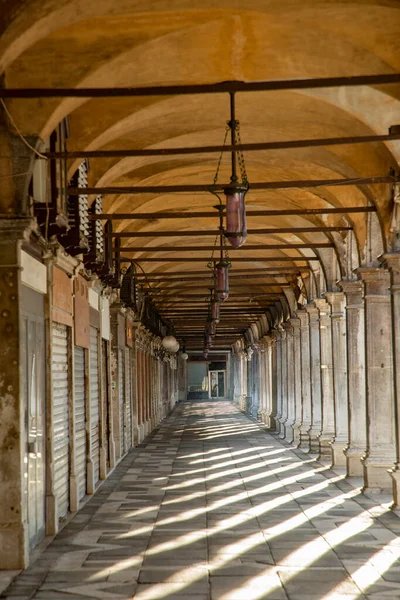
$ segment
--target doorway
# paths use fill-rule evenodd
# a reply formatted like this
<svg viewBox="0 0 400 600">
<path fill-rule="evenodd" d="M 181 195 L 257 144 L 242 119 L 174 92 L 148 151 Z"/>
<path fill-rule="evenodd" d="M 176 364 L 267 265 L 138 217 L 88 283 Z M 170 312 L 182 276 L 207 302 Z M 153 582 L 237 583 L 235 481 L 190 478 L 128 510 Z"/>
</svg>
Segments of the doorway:
<svg viewBox="0 0 400 600">
<path fill-rule="evenodd" d="M 210 397 L 213 399 L 221 399 L 225 398 L 226 382 L 226 370 L 218 370 L 216 371 L 209 371 L 209 383 Z"/>
</svg>

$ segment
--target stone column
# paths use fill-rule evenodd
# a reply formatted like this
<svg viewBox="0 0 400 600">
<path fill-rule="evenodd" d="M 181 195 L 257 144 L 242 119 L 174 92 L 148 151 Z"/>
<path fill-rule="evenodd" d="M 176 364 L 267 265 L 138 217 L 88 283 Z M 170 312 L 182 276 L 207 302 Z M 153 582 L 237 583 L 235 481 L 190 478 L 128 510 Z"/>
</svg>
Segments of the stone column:
<svg viewBox="0 0 400 600">
<path fill-rule="evenodd" d="M 293 426 L 295 419 L 295 400 L 294 359 L 293 336 L 293 328 L 291 322 L 287 321 L 283 325 L 286 332 L 286 357 L 287 401 L 287 417 L 284 423 L 284 436 L 287 442 L 292 443 L 294 438 L 293 431 Z"/>
<path fill-rule="evenodd" d="M 310 452 L 319 454 L 320 450 L 319 439 L 322 429 L 322 401 L 321 378 L 320 343 L 319 312 L 316 306 L 306 304 L 305 308 L 309 316 L 310 342 L 310 362 L 311 384 L 312 416 L 312 421 L 310 431 Z"/>
<path fill-rule="evenodd" d="M 265 380 L 265 343 L 263 339 L 259 344 L 259 397 L 258 418 L 260 421 L 265 422 L 266 391 Z"/>
<path fill-rule="evenodd" d="M 298 311 L 297 315 L 300 322 L 300 342 L 301 374 L 301 394 L 302 412 L 300 432 L 300 448 L 306 451 L 310 450 L 310 434 L 312 419 L 311 377 L 310 346 L 309 318 L 307 311 L 303 309 Z"/>
<path fill-rule="evenodd" d="M 364 489 L 392 489 L 392 479 L 388 471 L 396 464 L 395 405 L 393 371 L 393 347 L 390 284 L 390 278 L 388 270 L 380 268 L 362 268 L 357 269 L 365 285 L 365 305 L 366 347 L 367 359 L 366 366 L 367 388 L 367 453 L 364 462 Z"/>
<path fill-rule="evenodd" d="M 28 442 L 24 424 L 25 408 L 25 399 L 24 382 L 20 381 L 20 375 L 22 352 L 21 284 L 20 268 L 21 258 L 20 248 L 23 240 L 29 233 L 32 220 L 21 218 L 0 219 L 0 337 L 2 341 L 0 345 L 0 526 L 0 569 L 24 569 L 29 563 L 29 547 L 26 498 L 27 493 L 24 462 L 28 451 Z"/>
<path fill-rule="evenodd" d="M 294 380 L 294 412 L 293 435 L 293 442 L 296 446 L 300 446 L 300 431 L 302 423 L 302 383 L 301 360 L 301 347 L 300 332 L 301 322 L 299 318 L 291 318 L 290 320 L 293 331 L 293 358 Z"/>
<path fill-rule="evenodd" d="M 319 311 L 320 331 L 321 378 L 322 402 L 322 428 L 319 440 L 320 446 L 320 459 L 332 464 L 332 445 L 335 435 L 334 389 L 333 366 L 332 343 L 332 338 L 330 306 L 325 299 L 316 299 L 314 302 Z"/>
<path fill-rule="evenodd" d="M 396 423 L 397 453 L 395 468 L 391 472 L 393 483 L 393 494 L 394 506 L 398 507 L 400 504 L 400 424 L 399 420 L 400 410 L 400 253 L 384 254 L 385 265 L 390 269 L 391 283 L 392 319 L 394 346 L 394 362 L 396 401 L 396 412 L 397 416 Z"/>
<path fill-rule="evenodd" d="M 274 334 L 276 339 L 275 364 L 276 392 L 276 406 L 275 429 L 278 434 L 280 430 L 280 420 L 282 413 L 282 338 L 280 330 L 275 330 Z"/>
<path fill-rule="evenodd" d="M 279 434 L 281 438 L 284 438 L 285 432 L 284 424 L 287 418 L 288 403 L 287 366 L 287 334 L 286 330 L 282 326 L 281 331 L 281 414 L 279 418 Z"/>
<path fill-rule="evenodd" d="M 267 366 L 268 372 L 268 384 L 269 406 L 268 425 L 271 430 L 276 430 L 277 401 L 277 376 L 276 369 L 277 371 L 276 362 L 276 339 L 275 332 L 271 332 L 271 336 L 269 338 Z"/>
<path fill-rule="evenodd" d="M 346 329 L 348 373 L 347 379 L 348 393 L 349 442 L 345 451 L 347 475 L 359 477 L 363 476 L 363 465 L 361 461 L 365 456 L 367 444 L 366 405 L 366 365 L 365 332 L 364 287 L 362 281 L 343 281 L 339 283 L 344 292 L 346 300 Z"/>
<path fill-rule="evenodd" d="M 332 467 L 346 467 L 346 458 L 344 451 L 348 445 L 349 431 L 347 369 L 345 301 L 345 295 L 341 292 L 331 292 L 324 294 L 331 306 L 332 339 L 333 361 L 334 392 L 335 414 L 335 439 L 332 445 Z"/>
</svg>

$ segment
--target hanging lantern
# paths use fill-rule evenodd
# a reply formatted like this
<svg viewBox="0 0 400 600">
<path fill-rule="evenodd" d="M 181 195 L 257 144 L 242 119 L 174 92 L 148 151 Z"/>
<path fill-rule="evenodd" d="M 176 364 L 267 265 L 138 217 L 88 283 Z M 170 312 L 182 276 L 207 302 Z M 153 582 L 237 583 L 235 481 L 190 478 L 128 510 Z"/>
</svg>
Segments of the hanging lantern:
<svg viewBox="0 0 400 600">
<path fill-rule="evenodd" d="M 240 247 L 245 243 L 247 236 L 245 201 L 245 196 L 248 189 L 241 186 L 236 186 L 232 186 L 224 189 L 224 193 L 226 197 L 226 226 L 225 235 L 229 242 L 234 247 Z"/>
<path fill-rule="evenodd" d="M 179 349 L 179 344 L 174 336 L 170 335 L 168 335 L 164 337 L 162 341 L 162 345 L 165 349 L 170 351 L 175 352 Z M 176 346 L 177 344 L 178 346 L 177 350 L 173 350 Z"/>
<path fill-rule="evenodd" d="M 184 351 L 181 355 L 182 360 L 186 361 L 186 359 L 187 361 L 189 357 L 187 353 L 185 352 Z"/>
<path fill-rule="evenodd" d="M 212 335 L 210 333 L 206 333 L 205 344 L 206 347 L 208 348 L 212 346 Z"/>
<path fill-rule="evenodd" d="M 211 319 L 217 324 L 219 323 L 220 319 L 220 302 L 217 300 L 213 299 L 211 303 Z"/>
<path fill-rule="evenodd" d="M 209 331 L 211 336 L 215 336 L 216 332 L 216 322 L 212 320 L 210 322 Z"/>
<path fill-rule="evenodd" d="M 216 284 L 216 293 L 218 300 L 222 302 L 226 300 L 229 296 L 229 277 L 228 273 L 230 264 L 228 260 L 224 259 L 215 264 Z"/>
</svg>

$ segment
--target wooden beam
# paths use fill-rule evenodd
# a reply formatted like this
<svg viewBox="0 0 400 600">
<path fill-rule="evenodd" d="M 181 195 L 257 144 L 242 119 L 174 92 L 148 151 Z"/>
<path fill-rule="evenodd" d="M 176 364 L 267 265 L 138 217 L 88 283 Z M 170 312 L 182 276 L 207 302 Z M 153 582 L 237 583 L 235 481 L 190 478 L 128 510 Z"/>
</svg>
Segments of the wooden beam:
<svg viewBox="0 0 400 600">
<path fill-rule="evenodd" d="M 67 188 L 67 193 L 72 196 L 83 195 L 97 195 L 101 194 L 106 195 L 111 194 L 115 195 L 126 194 L 126 195 L 151 193 L 152 194 L 187 193 L 221 191 L 225 188 L 229 187 L 229 183 L 215 185 L 213 184 L 188 184 L 174 185 L 144 186 L 105 186 L 81 188 L 72 186 Z M 251 190 L 258 190 L 304 188 L 369 185 L 382 184 L 393 184 L 400 181 L 400 177 L 393 175 L 387 175 L 383 176 L 378 176 L 351 178 L 329 179 L 313 180 L 315 179 L 260 182 L 255 182 L 250 184 Z"/>
<path fill-rule="evenodd" d="M 131 212 L 133 213 L 103 213 L 95 215 L 88 215 L 89 220 L 151 220 L 199 218 L 211 218 L 216 219 L 218 215 L 216 211 L 192 212 L 163 212 L 141 213 Z M 271 209 L 261 210 L 248 210 L 246 214 L 248 219 L 253 217 L 266 216 L 270 217 L 283 216 L 335 214 L 346 214 L 376 212 L 377 208 L 374 206 L 355 206 L 343 208 L 321 208 L 293 209 L 275 210 Z"/>
<path fill-rule="evenodd" d="M 335 87 L 372 86 L 400 82 L 400 73 L 314 78 L 271 80 L 246 82 L 240 81 L 230 81 L 208 84 L 191 84 L 137 87 L 69 88 L 0 88 L 0 98 L 69 98 L 73 97 L 78 98 L 134 97 L 182 95 L 223 93 L 307 89 Z"/>
</svg>

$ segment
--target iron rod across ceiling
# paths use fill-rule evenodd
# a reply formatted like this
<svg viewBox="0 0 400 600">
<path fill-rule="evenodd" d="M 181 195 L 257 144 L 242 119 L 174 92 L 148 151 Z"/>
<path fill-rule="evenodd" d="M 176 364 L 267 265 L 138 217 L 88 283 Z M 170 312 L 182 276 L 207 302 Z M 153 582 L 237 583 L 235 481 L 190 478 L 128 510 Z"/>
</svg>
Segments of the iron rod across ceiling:
<svg viewBox="0 0 400 600">
<path fill-rule="evenodd" d="M 67 191 L 69 195 L 74 196 L 81 195 L 118 194 L 144 194 L 148 193 L 155 194 L 180 193 L 188 192 L 192 193 L 201 192 L 221 191 L 229 186 L 229 183 L 216 185 L 212 184 L 191 184 L 171 185 L 149 186 L 112 186 L 104 187 L 68 187 Z M 318 179 L 298 180 L 255 182 L 250 184 L 250 190 L 258 190 L 279 189 L 339 186 L 349 186 L 396 183 L 400 181 L 400 177 L 393 175 L 385 175 L 383 176 L 377 176 L 353 178 L 329 179 Z"/>
<path fill-rule="evenodd" d="M 184 263 L 193 262 L 208 262 L 210 257 L 167 257 L 169 258 L 161 257 L 140 257 L 136 259 L 132 258 L 125 259 L 126 263 L 132 261 L 140 263 L 149 262 L 165 263 L 174 262 Z M 287 261 L 296 262 L 294 261 L 300 262 L 319 261 L 320 259 L 316 256 L 307 258 L 302 256 L 292 257 L 288 256 L 278 257 L 249 257 L 231 258 L 229 259 L 231 263 L 235 262 L 247 262 L 278 261 L 289 262 Z"/>
<path fill-rule="evenodd" d="M 27 98 L 65 98 L 69 97 L 90 98 L 159 96 L 228 93 L 287 90 L 320 88 L 329 87 L 370 86 L 396 83 L 400 83 L 400 73 L 310 78 L 273 80 L 248 82 L 238 81 L 229 81 L 207 84 L 172 85 L 162 86 L 85 88 L 58 88 L 54 87 L 44 88 L 0 88 L 0 98 Z"/>
<path fill-rule="evenodd" d="M 129 231 L 106 233 L 104 234 L 106 238 L 143 238 L 148 237 L 152 238 L 157 237 L 191 237 L 214 236 L 221 235 L 219 230 L 206 231 L 202 230 L 182 231 L 174 231 L 148 231 L 144 232 L 140 231 Z M 261 235 L 286 233 L 295 235 L 298 233 L 338 232 L 351 230 L 354 228 L 350 226 L 318 226 L 314 227 L 304 227 L 282 228 L 250 229 L 246 230 L 248 235 Z"/>
<path fill-rule="evenodd" d="M 400 139 L 400 131 L 396 130 L 388 134 L 309 139 L 239 144 L 234 146 L 228 145 L 219 145 L 195 147 L 161 148 L 156 148 L 109 150 L 83 150 L 52 152 L 42 152 L 40 158 L 46 159 L 69 159 L 86 158 L 90 159 L 105 158 L 119 158 L 187 155 L 205 154 L 236 151 L 247 152 L 302 148 L 341 145 L 394 141 Z"/>
<path fill-rule="evenodd" d="M 261 275 L 264 276 L 265 272 L 269 276 L 283 276 L 285 274 L 290 275 L 301 270 L 308 270 L 311 268 L 307 266 L 295 267 L 297 266 L 287 266 L 281 267 L 278 266 L 274 267 L 267 267 L 243 270 L 239 269 L 232 269 L 230 272 L 230 277 L 235 276 L 251 274 Z M 211 271 L 188 271 L 183 273 L 178 273 L 174 272 L 170 273 L 161 272 L 159 275 L 157 272 L 148 274 L 140 273 L 142 272 L 136 273 L 136 277 L 150 280 L 153 278 L 155 282 L 163 279 L 166 281 L 179 281 L 183 279 L 185 282 L 188 278 L 187 276 L 194 280 L 206 277 L 207 275 L 211 278 Z"/>
<path fill-rule="evenodd" d="M 213 246 L 177 246 L 173 247 L 169 246 L 144 246 L 140 247 L 126 246 L 127 247 L 114 246 L 113 250 L 115 254 L 134 252 L 147 252 L 151 253 L 162 252 L 212 252 L 218 249 Z M 323 242 L 313 243 L 293 243 L 249 245 L 243 246 L 239 248 L 229 248 L 229 251 L 235 253 L 263 250 L 275 250 L 296 248 L 330 248 L 334 247 L 334 243 Z"/>
<path fill-rule="evenodd" d="M 138 220 L 142 219 L 147 220 L 175 219 L 200 218 L 218 218 L 217 212 L 206 211 L 208 212 L 164 212 L 142 213 L 104 213 L 93 215 L 88 215 L 89 220 Z M 270 210 L 266 209 L 262 210 L 248 210 L 246 214 L 247 218 L 263 216 L 273 217 L 280 216 L 310 215 L 331 214 L 343 214 L 360 213 L 377 212 L 376 206 L 351 206 L 353 207 L 298 209 Z"/>
</svg>

